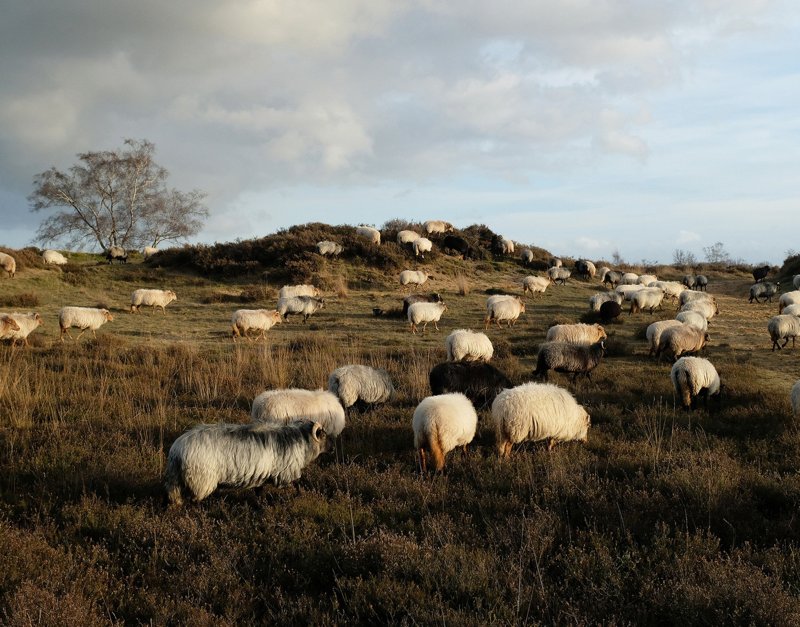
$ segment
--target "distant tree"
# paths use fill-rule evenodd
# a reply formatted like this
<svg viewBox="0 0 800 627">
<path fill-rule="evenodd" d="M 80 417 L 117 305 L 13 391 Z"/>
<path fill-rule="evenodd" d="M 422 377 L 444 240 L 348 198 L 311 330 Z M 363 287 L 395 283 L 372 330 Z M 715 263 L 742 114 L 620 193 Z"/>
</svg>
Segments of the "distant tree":
<svg viewBox="0 0 800 627">
<path fill-rule="evenodd" d="M 199 191 L 183 192 L 167 187 L 168 171 L 153 160 L 155 145 L 146 140 L 139 141 L 127 139 L 122 149 L 114 151 L 95 151 L 78 154 L 78 163 L 63 172 L 54 167 L 34 177 L 34 190 L 28 199 L 33 212 L 56 208 L 61 210 L 45 219 L 39 227 L 35 241 L 45 244 L 56 241 L 62 241 L 73 247 L 98 244 L 104 251 L 113 246 L 136 249 L 146 245 L 157 246 L 160 242 L 180 240 L 195 234 L 201 229 L 209 210 L 203 205 L 204 194 Z"/>
<path fill-rule="evenodd" d="M 619 250 L 615 249 L 612 253 L 612 261 L 615 266 L 619 266 L 625 264 L 625 260 L 622 257 Z"/>
<path fill-rule="evenodd" d="M 730 256 L 726 250 L 724 244 L 721 242 L 717 242 L 711 246 L 705 247 L 703 249 L 705 258 L 708 263 L 728 263 L 730 260 Z"/>
<path fill-rule="evenodd" d="M 680 249 L 675 249 L 673 252 L 673 264 L 676 266 L 692 266 L 696 265 L 697 261 L 695 255 L 691 251 Z"/>
</svg>

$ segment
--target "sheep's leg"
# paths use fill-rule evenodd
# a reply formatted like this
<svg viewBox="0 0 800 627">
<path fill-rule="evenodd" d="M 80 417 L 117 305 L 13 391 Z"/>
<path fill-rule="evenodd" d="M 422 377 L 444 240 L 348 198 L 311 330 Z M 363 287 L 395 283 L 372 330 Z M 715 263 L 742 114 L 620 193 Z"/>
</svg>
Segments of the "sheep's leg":
<svg viewBox="0 0 800 627">
<path fill-rule="evenodd" d="M 424 476 L 427 472 L 427 468 L 425 451 L 422 447 L 419 450 L 419 457 L 421 473 Z"/>
<path fill-rule="evenodd" d="M 436 320 L 435 322 L 434 320 L 435 330 L 438 331 L 439 331 L 438 325 Z"/>
<path fill-rule="evenodd" d="M 784 342 L 782 346 L 780 347 L 782 348 L 786 347 L 789 341 L 789 337 L 786 337 Z"/>
<path fill-rule="evenodd" d="M 80 339 L 81 335 L 82 336 L 86 329 L 84 329 L 86 328 L 82 329 L 78 336 L 77 335 L 76 341 Z"/>
<path fill-rule="evenodd" d="M 553 449 L 556 445 L 556 441 L 554 438 L 550 438 L 548 445 L 548 451 L 552 451 Z"/>
</svg>

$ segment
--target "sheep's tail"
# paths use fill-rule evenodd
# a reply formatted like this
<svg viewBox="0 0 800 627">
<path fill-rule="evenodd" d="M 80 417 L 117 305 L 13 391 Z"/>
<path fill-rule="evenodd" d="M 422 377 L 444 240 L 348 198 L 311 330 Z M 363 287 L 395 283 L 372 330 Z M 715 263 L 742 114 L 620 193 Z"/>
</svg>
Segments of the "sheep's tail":
<svg viewBox="0 0 800 627">
<path fill-rule="evenodd" d="M 428 445 L 434 464 L 435 471 L 441 471 L 444 467 L 445 462 L 441 444 L 441 443 L 438 427 L 428 437 Z"/>
<path fill-rule="evenodd" d="M 165 477 L 165 486 L 166 496 L 168 504 L 178 506 L 183 505 L 183 487 L 181 478 L 182 474 L 182 464 L 179 457 L 169 457 Z"/>
<path fill-rule="evenodd" d="M 537 365 L 535 370 L 533 374 L 535 378 L 547 377 L 546 376 L 547 373 L 546 360 L 544 352 L 540 352 L 537 359 Z"/>
<path fill-rule="evenodd" d="M 340 381 L 338 375 L 333 374 L 329 377 L 328 386 L 328 391 L 335 395 L 338 399 L 339 395 Z"/>
<path fill-rule="evenodd" d="M 688 370 L 684 369 L 682 372 L 684 381 L 681 391 L 681 399 L 684 407 L 691 407 L 691 387 L 690 374 Z"/>
</svg>

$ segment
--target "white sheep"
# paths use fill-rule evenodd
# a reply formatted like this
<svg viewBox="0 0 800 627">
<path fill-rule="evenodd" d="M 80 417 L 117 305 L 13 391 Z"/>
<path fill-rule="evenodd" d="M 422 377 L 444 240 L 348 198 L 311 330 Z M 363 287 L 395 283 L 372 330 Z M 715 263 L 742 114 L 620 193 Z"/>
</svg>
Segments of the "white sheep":
<svg viewBox="0 0 800 627">
<path fill-rule="evenodd" d="M 496 431 L 498 450 L 501 457 L 506 458 L 510 456 L 513 445 L 525 441 L 537 441 L 549 439 L 549 448 L 553 448 L 557 442 L 574 440 L 587 441 L 591 417 L 569 392 L 555 385 L 544 383 L 527 383 L 499 393 L 493 403 L 491 411 Z"/>
<path fill-rule="evenodd" d="M 529 249 L 523 249 L 521 252 L 521 259 L 523 263 L 527 265 L 533 262 L 534 258 L 533 252 Z"/>
<path fill-rule="evenodd" d="M 500 327 L 500 322 L 505 320 L 509 328 L 515 324 L 520 315 L 525 312 L 525 304 L 517 297 L 494 299 L 493 301 L 491 296 L 487 301 L 487 314 L 485 318 L 485 327 L 487 330 L 492 320 Z"/>
<path fill-rule="evenodd" d="M 513 241 L 504 237 L 505 236 L 500 236 L 499 243 L 502 254 L 513 254 L 515 251 L 515 246 Z"/>
<path fill-rule="evenodd" d="M 270 390 L 261 393 L 254 399 L 251 410 L 251 422 L 287 423 L 300 418 L 318 422 L 331 437 L 338 437 L 345 427 L 345 412 L 336 395 L 324 390 L 310 390 L 294 388 Z"/>
<path fill-rule="evenodd" d="M 715 301 L 695 300 L 687 303 L 681 307 L 680 311 L 696 311 L 703 315 L 707 320 L 711 320 L 715 315 L 719 314 L 719 309 Z"/>
<path fill-rule="evenodd" d="M 421 237 L 411 242 L 414 250 L 415 256 L 419 257 L 424 258 L 424 253 L 432 251 L 433 244 L 429 238 Z"/>
<path fill-rule="evenodd" d="M 282 321 L 282 315 L 276 310 L 258 309 L 260 310 L 244 309 L 240 309 L 235 311 L 231 318 L 232 334 L 232 338 L 235 343 L 237 337 L 243 337 L 253 340 L 247 334 L 248 330 L 255 330 L 260 331 L 259 338 L 266 339 L 265 332 Z"/>
<path fill-rule="evenodd" d="M 663 334 L 668 328 L 680 326 L 683 322 L 676 320 L 664 320 L 651 323 L 646 330 L 646 337 L 649 347 L 649 355 L 653 355 L 659 352 L 661 344 L 661 338 Z"/>
<path fill-rule="evenodd" d="M 50 265 L 64 265 L 68 263 L 67 258 L 63 254 L 58 251 L 49 249 L 42 252 L 42 256 L 44 263 Z"/>
<path fill-rule="evenodd" d="M 623 300 L 623 296 L 621 294 L 614 292 L 601 292 L 595 294 L 589 298 L 589 305 L 590 311 L 599 312 L 603 303 L 611 301 L 621 304 Z"/>
<path fill-rule="evenodd" d="M 684 290 L 684 286 L 680 283 L 676 281 L 655 281 L 650 283 L 647 287 L 653 287 L 662 289 L 666 297 L 673 301 L 676 301 Z"/>
<path fill-rule="evenodd" d="M 470 400 L 460 392 L 427 397 L 422 400 L 414 411 L 412 422 L 414 434 L 414 446 L 419 455 L 421 470 L 423 474 L 427 472 L 426 452 L 430 452 L 435 472 L 441 472 L 444 468 L 446 454 L 458 447 L 463 447 L 464 454 L 468 444 L 473 440 L 477 427 L 477 414 Z"/>
<path fill-rule="evenodd" d="M 522 303 L 521 297 L 517 295 L 505 294 L 494 294 L 487 297 L 486 303 L 487 309 L 493 304 L 497 302 L 508 300 L 515 300 Z"/>
<path fill-rule="evenodd" d="M 670 373 L 670 377 L 676 393 L 681 399 L 682 404 L 685 409 L 690 409 L 697 397 L 702 396 L 707 400 L 710 396 L 719 398 L 720 390 L 720 378 L 714 366 L 707 359 L 695 357 L 681 357 L 673 365 Z"/>
<path fill-rule="evenodd" d="M 303 324 L 307 323 L 307 319 L 317 311 L 325 307 L 325 300 L 323 299 L 310 296 L 293 296 L 289 297 L 279 298 L 277 305 L 277 310 L 284 320 L 288 320 L 288 315 L 303 315 Z"/>
<path fill-rule="evenodd" d="M 571 276 L 571 271 L 561 266 L 551 266 L 546 272 L 549 277 L 552 281 L 554 283 L 560 282 L 562 285 L 566 283 L 567 279 Z"/>
<path fill-rule="evenodd" d="M 611 270 L 608 266 L 603 266 L 598 269 L 597 270 L 597 274 L 599 277 L 600 283 L 604 283 L 606 276 Z"/>
<path fill-rule="evenodd" d="M 144 259 L 147 259 L 152 256 L 159 252 L 159 248 L 152 246 L 147 246 L 143 248 L 143 252 L 142 252 Z"/>
<path fill-rule="evenodd" d="M 185 496 L 195 502 L 201 501 L 221 486 L 248 488 L 258 487 L 272 479 L 277 486 L 290 483 L 300 478 L 303 469 L 321 454 L 332 447 L 325 430 L 317 423 L 305 420 L 286 425 L 264 424 L 228 424 L 198 425 L 178 437 L 170 448 L 165 475 L 165 487 L 169 503 L 180 506 Z"/>
<path fill-rule="evenodd" d="M 716 303 L 716 298 L 706 292 L 690 290 L 685 289 L 678 294 L 678 303 L 682 306 L 690 302 L 699 301 L 706 301 Z"/>
<path fill-rule="evenodd" d="M 72 327 L 79 328 L 81 331 L 77 338 L 78 340 L 87 329 L 92 331 L 94 337 L 96 337 L 96 330 L 107 322 L 113 321 L 113 316 L 107 309 L 67 306 L 61 309 L 59 313 L 60 339 L 63 343 L 63 337 L 65 333 L 71 340 L 73 339 L 68 329 Z"/>
<path fill-rule="evenodd" d="M 707 331 L 708 327 L 708 321 L 702 313 L 695 311 L 684 311 L 678 313 L 676 316 L 676 320 L 703 331 Z"/>
<path fill-rule="evenodd" d="M 428 323 L 433 322 L 436 330 L 438 331 L 438 322 L 444 312 L 447 308 L 443 302 L 415 302 L 408 306 L 407 317 L 410 324 L 410 331 L 416 335 L 418 324 L 423 324 L 422 333 L 424 335 Z"/>
<path fill-rule="evenodd" d="M 0 339 L 12 339 L 12 345 L 16 344 L 16 340 L 21 340 L 25 346 L 29 346 L 28 337 L 34 330 L 44 323 L 40 314 L 35 312 L 25 313 L 15 313 L 8 314 L 0 314 L 0 317 L 4 315 L 10 317 L 16 323 L 18 328 L 9 332 L 5 335 L 0 337 Z"/>
<path fill-rule="evenodd" d="M 794 416 L 796 419 L 800 418 L 800 380 L 798 380 L 793 386 L 791 390 L 791 402 Z"/>
<path fill-rule="evenodd" d="M 534 276 L 528 276 L 522 279 L 523 294 L 530 292 L 533 296 L 536 293 L 544 293 L 549 285 L 553 283 L 549 276 L 542 277 Z"/>
<path fill-rule="evenodd" d="M 651 283 L 658 281 L 658 276 L 651 274 L 643 274 L 638 277 L 637 283 L 641 285 L 647 286 Z"/>
<path fill-rule="evenodd" d="M 319 254 L 325 256 L 331 256 L 335 257 L 339 255 L 343 252 L 343 246 L 333 241 L 324 240 L 317 243 L 316 246 Z"/>
<path fill-rule="evenodd" d="M 634 285 L 638 284 L 639 275 L 631 272 L 623 273 L 620 280 L 620 285 Z"/>
<path fill-rule="evenodd" d="M 451 332 L 445 340 L 448 361 L 488 361 L 492 358 L 493 352 L 493 347 L 491 341 L 484 333 L 476 332 L 464 329 L 459 329 Z"/>
<path fill-rule="evenodd" d="M 578 323 L 576 324 L 563 324 L 551 326 L 548 330 L 546 337 L 546 341 L 551 342 L 555 341 L 576 344 L 592 345 L 608 338 L 603 327 L 598 324 L 590 324 Z"/>
<path fill-rule="evenodd" d="M 631 314 L 646 310 L 652 315 L 656 308 L 662 309 L 661 305 L 664 297 L 664 292 L 659 288 L 645 288 L 633 294 L 632 294 L 629 314 Z"/>
<path fill-rule="evenodd" d="M 772 352 L 776 348 L 781 349 L 788 344 L 789 339 L 791 339 L 793 348 L 795 347 L 795 342 L 797 335 L 800 335 L 800 320 L 797 316 L 784 314 L 772 317 L 768 323 L 768 330 L 773 343 L 772 346 Z M 784 342 L 781 346 L 779 341 L 783 338 Z"/>
<path fill-rule="evenodd" d="M 779 313 L 782 313 L 785 307 L 796 304 L 800 304 L 800 290 L 796 290 L 788 292 L 781 295 L 779 301 Z"/>
<path fill-rule="evenodd" d="M 782 312 L 783 315 L 789 315 L 800 316 L 800 304 L 792 304 L 784 308 Z"/>
<path fill-rule="evenodd" d="M 710 339 L 709 333 L 682 323 L 678 326 L 670 327 L 664 330 L 661 336 L 660 343 L 656 353 L 660 362 L 663 354 L 669 355 L 673 361 L 677 359 L 684 354 L 697 352 L 703 349 Z"/>
<path fill-rule="evenodd" d="M 397 233 L 397 242 L 399 245 L 410 244 L 421 237 L 419 234 L 412 230 L 402 230 Z"/>
<path fill-rule="evenodd" d="M 371 243 L 378 245 L 380 245 L 381 241 L 381 233 L 376 229 L 372 227 L 362 225 L 356 228 L 355 231 L 357 235 L 368 240 Z"/>
<path fill-rule="evenodd" d="M 551 258 L 549 261 L 549 267 L 562 267 L 563 263 L 561 259 L 559 258 Z"/>
<path fill-rule="evenodd" d="M 345 365 L 334 370 L 328 378 L 328 391 L 337 396 L 346 410 L 357 403 L 372 405 L 386 402 L 394 396 L 395 390 L 387 371 L 363 365 Z"/>
<path fill-rule="evenodd" d="M 408 270 L 400 271 L 399 280 L 401 286 L 411 285 L 418 286 L 423 285 L 428 280 L 433 278 L 432 276 L 423 271 Z"/>
<path fill-rule="evenodd" d="M 139 307 L 144 306 L 152 306 L 155 312 L 160 307 L 165 315 L 165 307 L 172 302 L 178 300 L 175 292 L 171 290 L 149 289 L 137 289 L 131 295 L 130 313 L 139 313 Z"/>
<path fill-rule="evenodd" d="M 449 232 L 454 230 L 453 225 L 448 222 L 443 221 L 439 220 L 431 220 L 424 222 L 423 227 L 428 235 Z"/>
<path fill-rule="evenodd" d="M 10 255 L 4 252 L 0 252 L 0 268 L 7 272 L 10 278 L 14 278 L 16 271 L 16 262 L 14 258 Z"/>
<path fill-rule="evenodd" d="M 617 293 L 622 295 L 624 300 L 631 301 L 635 293 L 647 289 L 644 286 L 636 284 L 637 285 L 631 284 L 624 285 L 620 284 L 614 289 Z"/>
<path fill-rule="evenodd" d="M 302 285 L 287 286 L 289 285 L 284 286 L 279 290 L 278 299 L 299 296 L 320 297 L 320 291 L 316 286 L 308 284 L 300 284 Z"/>
</svg>

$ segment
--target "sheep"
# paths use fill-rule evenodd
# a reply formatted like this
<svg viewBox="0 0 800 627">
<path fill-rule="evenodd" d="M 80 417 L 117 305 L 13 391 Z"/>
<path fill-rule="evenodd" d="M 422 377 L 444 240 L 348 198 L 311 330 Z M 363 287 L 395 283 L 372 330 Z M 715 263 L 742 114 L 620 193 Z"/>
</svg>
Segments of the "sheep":
<svg viewBox="0 0 800 627">
<path fill-rule="evenodd" d="M 429 239 L 424 237 L 420 237 L 412 242 L 413 249 L 416 257 L 424 258 L 424 253 L 432 251 L 433 243 Z"/>
<path fill-rule="evenodd" d="M 707 331 L 708 327 L 708 321 L 702 313 L 695 311 L 681 311 L 676 316 L 676 320 L 703 331 Z"/>
<path fill-rule="evenodd" d="M 695 288 L 697 281 L 696 277 L 693 275 L 685 275 L 682 280 L 683 285 L 690 290 L 692 290 Z"/>
<path fill-rule="evenodd" d="M 465 394 L 453 393 L 427 397 L 420 402 L 413 414 L 412 423 L 415 450 L 419 452 L 420 466 L 422 474 L 427 473 L 426 451 L 430 453 L 436 473 L 444 470 L 446 454 L 460 446 L 466 455 L 467 445 L 473 440 L 477 427 L 477 413 Z"/>
<path fill-rule="evenodd" d="M 281 288 L 278 293 L 278 299 L 300 296 L 307 296 L 316 298 L 320 296 L 320 291 L 316 286 L 308 284 L 301 284 L 299 285 L 290 286 L 286 285 Z"/>
<path fill-rule="evenodd" d="M 682 306 L 690 302 L 699 301 L 708 301 L 716 304 L 716 298 L 705 292 L 694 291 L 686 289 L 679 293 L 678 298 L 679 305 Z"/>
<path fill-rule="evenodd" d="M 448 361 L 487 361 L 491 360 L 493 353 L 493 347 L 491 342 L 485 334 L 464 329 L 458 329 L 451 332 L 445 340 Z"/>
<path fill-rule="evenodd" d="M 405 270 L 401 272 L 400 271 L 399 280 L 401 286 L 405 286 L 410 284 L 416 287 L 424 284 L 428 280 L 433 278 L 432 276 L 423 271 Z"/>
<path fill-rule="evenodd" d="M 629 272 L 621 275 L 620 281 L 620 285 L 634 285 L 638 284 L 639 275 Z"/>
<path fill-rule="evenodd" d="M 586 279 L 590 279 L 595 277 L 596 273 L 596 268 L 594 264 L 590 261 L 586 260 L 578 260 L 575 264 L 575 270 L 577 274 Z"/>
<path fill-rule="evenodd" d="M 608 322 L 620 316 L 622 311 L 620 304 L 614 301 L 608 301 L 602 303 L 599 310 L 599 317 L 604 322 Z"/>
<path fill-rule="evenodd" d="M 749 303 L 753 303 L 753 300 L 760 303 L 762 298 L 764 298 L 764 302 L 772 302 L 772 297 L 780 291 L 780 283 L 762 282 L 761 283 L 757 283 L 751 286 L 749 292 Z"/>
<path fill-rule="evenodd" d="M 597 272 L 598 276 L 601 283 L 604 283 L 607 275 L 611 270 L 608 266 L 603 266 L 599 268 L 598 267 Z"/>
<path fill-rule="evenodd" d="M 0 252 L 0 267 L 8 274 L 10 278 L 14 278 L 16 271 L 16 262 L 14 258 L 10 255 L 4 252 Z"/>
<path fill-rule="evenodd" d="M 796 290 L 788 292 L 781 295 L 779 299 L 779 313 L 782 313 L 785 308 L 790 305 L 800 304 L 800 290 Z"/>
<path fill-rule="evenodd" d="M 517 295 L 505 294 L 493 294 L 489 296 L 488 295 L 486 303 L 487 308 L 491 305 L 496 302 L 507 300 L 515 300 L 522 303 L 521 297 Z"/>
<path fill-rule="evenodd" d="M 612 288 L 616 288 L 619 284 L 622 277 L 622 273 L 615 271 L 611 270 L 605 273 L 605 276 L 601 279 L 601 283 L 610 285 Z"/>
<path fill-rule="evenodd" d="M 664 332 L 665 331 L 670 328 L 677 327 L 683 324 L 680 320 L 663 320 L 661 321 L 653 322 L 646 328 L 646 337 L 649 347 L 649 351 L 648 355 L 658 354 L 661 344 L 661 338 Z"/>
<path fill-rule="evenodd" d="M 487 314 L 485 318 L 485 329 L 487 329 L 493 320 L 499 328 L 503 320 L 507 321 L 508 327 L 514 325 L 521 314 L 525 312 L 525 304 L 521 302 L 518 298 L 506 298 L 508 299 L 495 300 L 488 303 L 487 308 Z"/>
<path fill-rule="evenodd" d="M 429 374 L 429 382 L 432 394 L 437 395 L 456 392 L 464 393 L 470 400 L 476 409 L 480 409 L 490 406 L 497 395 L 504 389 L 512 387 L 512 383 L 508 377 L 494 366 L 485 362 L 443 362 L 433 367 Z"/>
<path fill-rule="evenodd" d="M 595 312 L 599 312 L 602 305 L 607 302 L 614 302 L 621 305 L 624 297 L 620 294 L 615 292 L 599 292 L 590 297 L 589 302 L 589 310 Z"/>
<path fill-rule="evenodd" d="M 459 253 L 464 260 L 471 256 L 471 249 L 468 243 L 463 238 L 452 235 L 446 235 L 442 242 L 441 246 L 444 251 L 450 250 Z"/>
<path fill-rule="evenodd" d="M 443 302 L 417 302 L 409 305 L 407 313 L 407 318 L 410 324 L 410 331 L 414 334 L 416 334 L 419 323 L 423 323 L 422 334 L 424 335 L 428 322 L 433 322 L 436 330 L 438 331 L 438 322 L 444 312 L 447 308 Z"/>
<path fill-rule="evenodd" d="M 119 246 L 111 246 L 106 250 L 105 255 L 107 262 L 111 264 L 116 261 L 120 263 L 127 263 L 128 255 L 127 251 L 123 248 Z"/>
<path fill-rule="evenodd" d="M 792 304 L 784 308 L 782 312 L 783 315 L 792 315 L 800 317 L 800 304 Z"/>
<path fill-rule="evenodd" d="M 43 251 L 42 256 L 44 263 L 50 265 L 64 265 L 68 263 L 67 258 L 61 253 L 55 250 L 48 250 Z"/>
<path fill-rule="evenodd" d="M 15 345 L 17 340 L 22 340 L 25 346 L 29 346 L 28 337 L 34 330 L 43 324 L 42 316 L 38 313 L 34 312 L 24 314 L 15 312 L 11 314 L 0 314 L 8 317 L 18 326 L 7 334 L 0 333 L 0 339 L 12 339 L 12 346 Z"/>
<path fill-rule="evenodd" d="M 409 306 L 416 302 L 443 302 L 443 300 L 438 293 L 433 293 L 429 294 L 410 294 L 403 299 L 403 306 L 402 313 L 404 317 L 407 317 Z"/>
<path fill-rule="evenodd" d="M 372 227 L 362 225 L 355 229 L 356 235 L 366 239 L 373 244 L 380 245 L 381 241 L 381 233 L 376 229 Z"/>
<path fill-rule="evenodd" d="M 245 309 L 240 309 L 235 311 L 231 318 L 232 336 L 233 341 L 236 342 L 237 337 L 244 337 L 253 340 L 247 334 L 248 330 L 252 329 L 260 331 L 259 337 L 266 340 L 265 332 L 282 321 L 281 315 L 277 310 L 257 309 L 259 310 Z"/>
<path fill-rule="evenodd" d="M 603 327 L 598 324 L 590 324 L 578 323 L 576 324 L 563 324 L 551 326 L 548 330 L 546 337 L 546 341 L 551 342 L 555 341 L 589 345 L 594 344 L 608 338 Z"/>
<path fill-rule="evenodd" d="M 343 251 L 343 246 L 335 242 L 327 240 L 324 240 L 317 243 L 316 246 L 318 253 L 323 256 L 327 256 L 338 257 Z"/>
<path fill-rule="evenodd" d="M 656 275 L 648 274 L 643 274 L 638 277 L 637 283 L 641 285 L 647 286 L 651 283 L 657 281 L 658 279 Z"/>
<path fill-rule="evenodd" d="M 633 294 L 631 300 L 631 306 L 629 311 L 629 315 L 649 308 L 649 312 L 651 316 L 656 308 L 662 309 L 661 304 L 664 297 L 664 292 L 659 288 L 646 288 Z"/>
<path fill-rule="evenodd" d="M 397 233 L 396 242 L 397 240 L 398 245 L 410 244 L 421 237 L 419 234 L 412 230 L 402 230 Z"/>
<path fill-rule="evenodd" d="M 605 352 L 605 345 L 602 341 L 588 346 L 556 341 L 557 342 L 545 342 L 540 345 L 537 356 L 537 365 L 533 375 L 537 378 L 548 379 L 548 370 L 554 370 L 558 372 L 573 374 L 573 383 L 581 373 L 588 379 L 591 379 L 591 371 L 599 365 Z"/>
<path fill-rule="evenodd" d="M 66 306 L 61 309 L 59 314 L 60 339 L 63 343 L 64 334 L 73 339 L 68 329 L 74 326 L 82 330 L 76 339 L 80 339 L 81 335 L 88 329 L 92 331 L 94 337 L 96 337 L 96 330 L 107 322 L 113 321 L 114 317 L 107 309 L 82 307 Z"/>
<path fill-rule="evenodd" d="M 553 283 L 558 283 L 565 284 L 567 280 L 571 275 L 571 271 L 567 269 L 560 266 L 554 266 L 547 269 L 547 274 Z"/>
<path fill-rule="evenodd" d="M 530 292 L 532 296 L 536 293 L 544 293 L 549 285 L 553 283 L 549 276 L 544 277 L 528 276 L 522 279 L 523 294 Z"/>
<path fill-rule="evenodd" d="M 299 314 L 303 316 L 303 324 L 306 324 L 308 318 L 320 309 L 325 307 L 325 299 L 308 296 L 293 296 L 295 297 L 279 298 L 277 306 L 277 310 L 284 320 L 288 320 L 289 315 Z"/>
<path fill-rule="evenodd" d="M 514 241 L 508 239 L 501 235 L 494 235 L 492 243 L 492 250 L 497 254 L 504 255 L 509 254 L 513 254 L 515 251 Z"/>
<path fill-rule="evenodd" d="M 719 309 L 717 304 L 714 300 L 709 301 L 703 300 L 694 300 L 696 301 L 691 301 L 682 306 L 680 310 L 681 312 L 688 311 L 696 311 L 702 314 L 709 322 L 715 315 L 719 314 Z"/>
<path fill-rule="evenodd" d="M 142 252 L 144 259 L 147 259 L 152 256 L 159 252 L 159 248 L 152 246 L 145 246 Z"/>
<path fill-rule="evenodd" d="M 491 411 L 496 431 L 498 450 L 501 458 L 506 458 L 510 456 L 513 445 L 527 440 L 534 441 L 550 439 L 549 448 L 553 448 L 557 442 L 574 440 L 587 441 L 590 422 L 590 416 L 568 391 L 549 383 L 527 383 L 500 393 L 493 402 Z"/>
<path fill-rule="evenodd" d="M 677 300 L 682 292 L 684 291 L 684 287 L 681 283 L 674 281 L 655 281 L 650 283 L 647 287 L 653 287 L 660 288 L 664 293 L 666 297 L 673 301 Z"/>
<path fill-rule="evenodd" d="M 766 265 L 753 269 L 752 274 L 756 283 L 761 282 L 768 274 L 770 269 L 770 265 Z"/>
<path fill-rule="evenodd" d="M 793 281 L 793 287 L 796 289 L 800 289 L 800 274 L 794 276 Z"/>
<path fill-rule="evenodd" d="M 663 331 L 656 354 L 660 363 L 662 354 L 667 354 L 671 356 L 674 361 L 684 354 L 697 352 L 703 349 L 710 339 L 710 335 L 706 332 L 682 323 L 678 326 L 670 327 Z"/>
<path fill-rule="evenodd" d="M 696 289 L 700 291 L 707 291 L 708 279 L 705 275 L 698 275 L 696 278 Z"/>
<path fill-rule="evenodd" d="M 549 267 L 559 267 L 559 268 L 563 266 L 563 263 L 561 259 L 557 258 L 550 258 L 549 262 L 548 263 Z"/>
<path fill-rule="evenodd" d="M 641 285 L 624 284 L 620 284 L 615 288 L 615 292 L 622 295 L 624 300 L 628 301 L 632 300 L 634 294 L 640 291 L 648 289 Z"/>
<path fill-rule="evenodd" d="M 523 264 L 528 265 L 532 263 L 534 259 L 534 253 L 529 249 L 522 249 L 520 257 Z"/>
<path fill-rule="evenodd" d="M 373 405 L 387 402 L 394 396 L 395 390 L 387 371 L 363 365 L 346 365 L 333 370 L 328 379 L 328 391 L 337 396 L 345 410 L 357 404 L 362 405 Z"/>
<path fill-rule="evenodd" d="M 691 409 L 698 397 L 702 396 L 706 404 L 709 397 L 719 400 L 720 396 L 720 377 L 713 365 L 707 359 L 695 357 L 681 357 L 672 366 L 670 376 L 676 393 L 681 399 L 684 409 Z"/>
<path fill-rule="evenodd" d="M 20 331 L 20 327 L 16 320 L 8 314 L 0 314 L 0 339 L 12 339 L 14 334 Z"/>
<path fill-rule="evenodd" d="M 140 306 L 153 306 L 154 313 L 160 307 L 165 315 L 165 307 L 172 302 L 178 300 L 175 292 L 171 290 L 149 289 L 136 289 L 131 295 L 130 313 L 139 313 Z"/>
<path fill-rule="evenodd" d="M 772 317 L 768 323 L 768 329 L 772 342 L 772 351 L 774 352 L 775 348 L 782 349 L 788 344 L 790 338 L 792 341 L 792 346 L 794 349 L 796 337 L 800 332 L 800 318 L 793 315 L 777 315 Z M 783 338 L 784 342 L 781 346 L 778 341 Z"/>
<path fill-rule="evenodd" d="M 345 412 L 336 395 L 323 389 L 311 390 L 292 388 L 265 391 L 256 396 L 253 402 L 251 410 L 251 422 L 287 423 L 300 418 L 314 421 L 320 424 L 328 435 L 335 438 L 339 436 L 345 427 Z"/>
<path fill-rule="evenodd" d="M 795 419 L 800 418 L 800 380 L 798 380 L 793 386 L 791 390 L 791 402 Z"/>
<path fill-rule="evenodd" d="M 423 223 L 423 227 L 425 231 L 429 235 L 449 232 L 454 230 L 453 225 L 448 222 L 443 221 L 439 220 L 430 220 Z"/>
<path fill-rule="evenodd" d="M 302 470 L 321 454 L 331 449 L 331 441 L 319 423 L 303 420 L 284 425 L 261 424 L 226 424 L 198 425 L 178 437 L 170 447 L 165 474 L 165 487 L 168 500 L 174 506 L 182 506 L 185 496 L 195 502 L 201 501 L 221 486 L 248 488 L 260 487 L 271 479 L 277 485 L 284 485 L 295 481 L 301 477 Z"/>
</svg>

